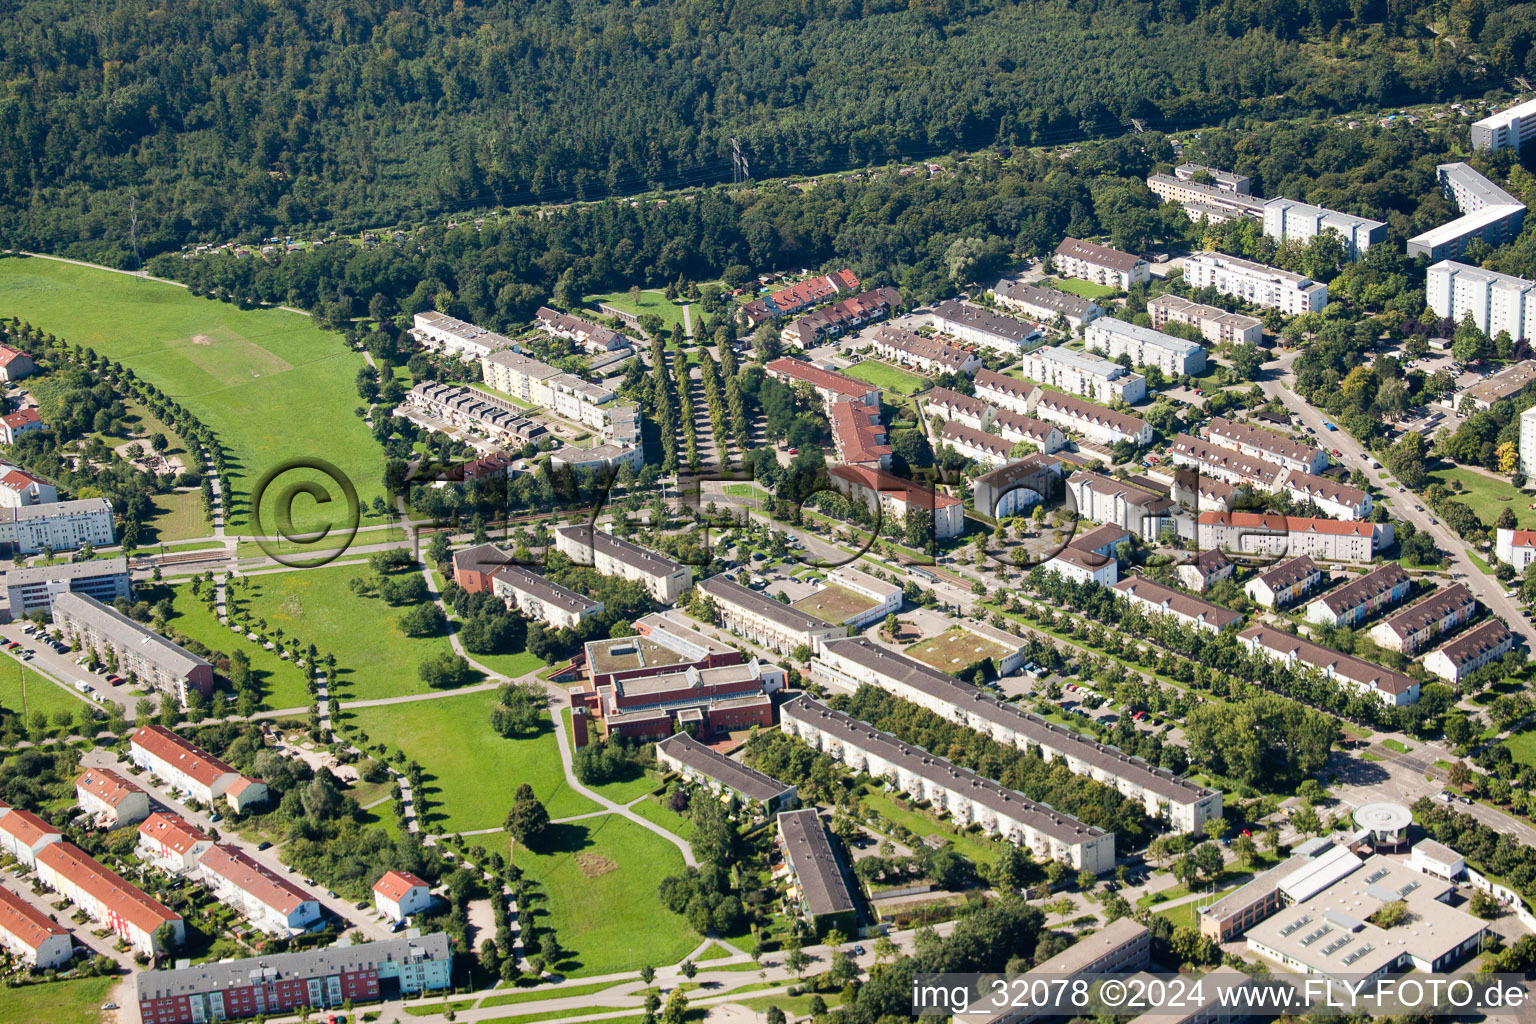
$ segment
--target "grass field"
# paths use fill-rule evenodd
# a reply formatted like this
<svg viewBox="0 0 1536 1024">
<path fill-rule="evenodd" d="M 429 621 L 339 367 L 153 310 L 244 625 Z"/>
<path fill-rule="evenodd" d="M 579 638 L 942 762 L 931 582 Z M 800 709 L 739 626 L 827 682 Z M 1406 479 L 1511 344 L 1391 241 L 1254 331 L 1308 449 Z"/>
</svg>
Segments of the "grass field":
<svg viewBox="0 0 1536 1024">
<path fill-rule="evenodd" d="M 877 601 L 835 585 L 826 585 L 812 594 L 792 604 L 794 608 L 830 623 L 839 624 L 856 614 L 874 607 Z"/>
<path fill-rule="evenodd" d="M 980 865 L 990 865 L 997 860 L 1001 849 L 997 841 L 968 833 L 957 833 L 952 822 L 948 820 L 940 823 L 923 811 L 899 808 L 887 794 L 868 791 L 861 799 L 865 807 L 891 822 L 906 828 L 921 838 L 930 835 L 940 835 L 953 842 L 957 851 Z"/>
<path fill-rule="evenodd" d="M 661 318 L 669 332 L 675 324 L 683 323 L 682 307 L 667 300 L 661 292 L 641 290 L 638 302 L 634 301 L 628 291 L 588 296 L 584 301 L 595 311 L 599 302 L 606 303 L 622 311 L 636 315 L 653 314 Z"/>
<path fill-rule="evenodd" d="M 987 658 L 1001 659 L 1011 653 L 1004 647 L 959 627 L 954 627 L 935 637 L 919 641 L 906 649 L 908 655 L 945 672 L 961 671 Z"/>
<path fill-rule="evenodd" d="M 426 658 L 450 647 L 446 637 L 412 638 L 401 633 L 396 622 L 406 609 L 392 607 L 375 597 L 358 597 L 347 588 L 350 578 L 371 574 L 365 565 L 327 567 L 248 577 L 250 588 L 240 587 L 238 601 L 240 608 L 249 608 L 253 620 L 266 619 L 269 633 L 277 628 L 315 644 L 321 652 L 335 653 L 338 663 L 335 695 L 344 700 L 371 699 L 432 692 L 418 677 L 418 665 Z"/>
<path fill-rule="evenodd" d="M 554 819 L 596 811 L 598 806 L 569 787 L 564 778 L 552 723 L 546 719 L 538 733 L 519 739 L 506 739 L 491 731 L 488 715 L 496 700 L 495 691 L 489 690 L 437 699 L 341 711 L 341 717 L 365 731 L 373 742 L 383 742 L 400 750 L 423 766 L 426 777 L 425 796 L 428 806 L 423 826 L 433 832 L 452 832 L 502 826 L 518 785 L 526 781 Z"/>
<path fill-rule="evenodd" d="M 1050 278 L 1045 283 L 1052 287 L 1090 299 L 1095 299 L 1115 293 L 1118 289 L 1111 287 L 1097 284 L 1084 280 L 1068 278 Z"/>
<path fill-rule="evenodd" d="M 104 1003 L 115 979 L 108 977 L 96 977 L 43 983 L 5 989 L 5 995 L 0 1000 L 0 1024 L 96 1024 L 102 1017 L 99 1007 Z"/>
<path fill-rule="evenodd" d="M 190 585 L 184 583 L 166 588 L 171 594 L 175 613 L 168 623 L 175 629 L 214 650 L 232 654 L 237 649 L 243 651 L 250 660 L 251 670 L 261 688 L 263 702 L 268 709 L 306 707 L 310 700 L 304 676 L 298 667 L 230 629 L 218 620 L 205 604 L 190 592 Z"/>
<path fill-rule="evenodd" d="M 57 711 L 67 711 L 73 714 L 90 702 L 44 677 L 14 658 L 7 657 L 0 660 L 0 705 L 19 713 L 22 709 L 23 673 L 25 677 L 26 708 L 29 715 L 39 710 L 52 717 Z"/>
<path fill-rule="evenodd" d="M 200 416 L 229 450 L 229 472 L 233 487 L 229 527 L 236 532 L 251 532 L 248 503 L 251 488 L 262 474 L 286 459 L 325 458 L 350 479 L 365 504 L 382 493 L 382 453 L 352 409 L 358 404 L 354 381 L 363 357 L 300 314 L 276 310 L 241 310 L 232 305 L 198 297 L 176 286 L 38 258 L 0 258 L 0 308 L 62 338 L 122 363 Z M 294 470 L 269 492 L 272 500 L 294 479 L 325 480 L 314 472 Z M 297 504 L 300 518 L 312 516 L 312 503 L 304 497 Z"/>
<path fill-rule="evenodd" d="M 682 855 L 673 844 L 618 815 L 609 815 L 552 826 L 541 853 L 518 847 L 514 862 L 536 881 L 542 897 L 523 909 L 554 928 L 563 947 L 574 952 L 575 961 L 561 970 L 569 976 L 586 976 L 638 969 L 642 966 L 676 963 L 701 941 L 684 920 L 661 905 L 656 891 L 663 878 L 684 870 Z"/>
<path fill-rule="evenodd" d="M 927 379 L 876 360 L 866 359 L 861 362 L 842 371 L 847 375 L 901 395 L 911 395 L 923 390 L 930 386 Z"/>
<path fill-rule="evenodd" d="M 691 820 L 654 798 L 648 798 L 635 803 L 631 809 L 639 816 L 686 840 L 692 836 L 693 828 Z"/>
<path fill-rule="evenodd" d="M 1466 490 L 1455 495 L 1455 499 L 1469 506 L 1484 524 L 1492 529 L 1502 509 L 1509 508 L 1515 513 L 1519 528 L 1536 528 L 1536 511 L 1527 507 L 1533 500 L 1531 496 L 1520 491 L 1507 481 L 1495 480 L 1474 471 L 1459 467 L 1447 467 L 1428 472 L 1429 482 L 1442 484 L 1454 490 L 1453 483 L 1458 483 Z"/>
<path fill-rule="evenodd" d="M 1508 748 L 1514 761 L 1524 764 L 1536 764 L 1536 729 L 1528 729 L 1511 735 L 1503 741 L 1503 745 Z"/>
<path fill-rule="evenodd" d="M 729 497 L 754 500 L 760 502 L 765 498 L 769 496 L 768 492 L 751 483 L 728 483 L 723 486 L 724 493 Z"/>
<path fill-rule="evenodd" d="M 151 547 L 157 544 L 210 536 L 213 531 L 203 511 L 200 490 L 190 489 L 154 495 L 153 502 L 155 513 L 144 523 L 148 528 L 143 535 L 142 547 Z"/>
</svg>

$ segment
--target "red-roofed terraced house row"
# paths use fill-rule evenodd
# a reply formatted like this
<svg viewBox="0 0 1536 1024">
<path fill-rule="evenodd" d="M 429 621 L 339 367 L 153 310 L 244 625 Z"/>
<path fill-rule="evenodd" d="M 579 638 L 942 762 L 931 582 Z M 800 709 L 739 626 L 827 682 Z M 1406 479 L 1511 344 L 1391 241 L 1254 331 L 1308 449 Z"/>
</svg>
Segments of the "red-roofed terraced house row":
<svg viewBox="0 0 1536 1024">
<path fill-rule="evenodd" d="M 1201 514 L 1197 522 L 1197 544 L 1202 551 L 1216 548 L 1244 553 L 1289 556 L 1307 555 L 1314 558 L 1333 561 L 1368 562 L 1395 541 L 1392 523 L 1344 522 L 1316 518 L 1290 517 L 1274 514 L 1208 511 Z"/>
<path fill-rule="evenodd" d="M 130 753 L 134 764 L 153 773 L 169 784 L 211 808 L 220 796 L 238 813 L 267 799 L 267 788 L 261 781 L 246 778 L 229 765 L 162 726 L 149 724 L 136 730 L 131 739 Z"/>
<path fill-rule="evenodd" d="M 73 954 L 73 943 L 69 932 L 6 888 L 0 886 L 0 945 L 10 954 L 37 970 L 53 968 L 68 962 Z"/>
<path fill-rule="evenodd" d="M 26 868 L 35 865 L 36 854 L 48 845 L 62 840 L 61 833 L 35 814 L 0 803 L 0 851 L 13 857 Z"/>
<path fill-rule="evenodd" d="M 220 900 L 240 912 L 253 927 L 270 934 L 285 936 L 301 933 L 321 919 L 321 907 L 316 899 L 289 881 L 232 846 L 214 844 L 199 859 L 196 875 Z"/>
<path fill-rule="evenodd" d="M 828 468 L 831 485 L 848 497 L 863 500 L 871 509 L 905 520 L 910 510 L 915 507 L 927 509 L 932 513 L 934 535 L 938 540 L 960 535 L 964 528 L 964 510 L 962 501 L 885 471 L 869 469 L 857 466 L 840 465 Z"/>
<path fill-rule="evenodd" d="M 845 291 L 855 291 L 859 286 L 859 280 L 851 270 L 845 269 L 835 273 L 812 278 L 747 303 L 741 309 L 741 317 L 754 327 L 777 317 L 792 315 L 831 299 Z"/>
<path fill-rule="evenodd" d="M 878 408 L 881 390 L 876 386 L 833 371 L 823 369 L 801 360 L 782 357 L 767 363 L 765 369 L 768 375 L 793 386 L 800 383 L 806 383 L 812 386 L 826 406 L 841 401 L 850 401 Z"/>
<path fill-rule="evenodd" d="M 87 769 L 76 781 L 76 791 L 78 804 L 99 823 L 109 828 L 118 828 L 144 820 L 150 813 L 148 794 L 141 788 L 111 769 Z"/>
<path fill-rule="evenodd" d="M 184 938 L 184 924 L 182 918 L 147 895 L 70 843 L 61 842 L 51 844 L 38 854 L 36 868 L 38 880 L 71 900 L 89 916 L 117 933 L 138 952 L 150 956 L 169 950 L 157 949 L 152 935 L 162 924 L 170 924 L 174 939 L 173 945 L 180 945 Z"/>
<path fill-rule="evenodd" d="M 845 463 L 879 469 L 889 468 L 892 454 L 885 427 L 880 420 L 878 408 L 849 401 L 833 402 L 830 408 L 830 417 L 837 460 Z"/>
</svg>

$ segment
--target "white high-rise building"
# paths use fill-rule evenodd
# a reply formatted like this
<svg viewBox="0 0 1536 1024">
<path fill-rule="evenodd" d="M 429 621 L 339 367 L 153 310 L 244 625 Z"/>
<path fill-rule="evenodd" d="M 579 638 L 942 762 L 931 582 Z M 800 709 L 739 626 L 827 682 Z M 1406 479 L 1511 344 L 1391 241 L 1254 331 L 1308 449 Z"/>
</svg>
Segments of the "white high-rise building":
<svg viewBox="0 0 1536 1024">
<path fill-rule="evenodd" d="M 1520 471 L 1529 479 L 1536 479 L 1536 405 L 1521 413 L 1519 437 L 1519 459 Z"/>
<path fill-rule="evenodd" d="M 1258 306 L 1276 308 L 1286 314 L 1301 314 L 1321 311 L 1328 303 L 1327 285 L 1304 276 L 1247 260 L 1205 250 L 1186 260 L 1185 278 L 1193 288 L 1215 287 L 1218 293 L 1235 296 Z"/>
<path fill-rule="evenodd" d="M 1536 98 L 1509 108 L 1474 123 L 1469 131 L 1473 151 L 1495 151 L 1506 148 L 1514 148 L 1518 151 L 1536 138 Z"/>
<path fill-rule="evenodd" d="M 1460 323 L 1470 314 L 1473 323 L 1491 338 L 1501 331 L 1508 331 L 1512 339 L 1536 338 L 1536 282 L 1451 261 L 1443 261 L 1428 268 L 1426 284 L 1428 305 L 1439 315 Z"/>
<path fill-rule="evenodd" d="M 1263 209 L 1264 235 L 1283 241 L 1306 242 L 1330 229 L 1335 231 L 1341 236 L 1348 258 L 1356 259 L 1371 245 L 1385 240 L 1387 224 L 1377 221 L 1283 198 L 1274 198 L 1265 203 Z"/>
</svg>

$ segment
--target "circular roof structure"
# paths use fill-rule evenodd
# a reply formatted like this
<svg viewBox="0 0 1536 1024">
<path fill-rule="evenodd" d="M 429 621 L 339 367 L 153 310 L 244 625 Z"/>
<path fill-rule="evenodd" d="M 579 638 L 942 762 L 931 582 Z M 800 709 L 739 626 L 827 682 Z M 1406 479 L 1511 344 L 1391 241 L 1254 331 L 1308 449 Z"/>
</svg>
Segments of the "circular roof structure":
<svg viewBox="0 0 1536 1024">
<path fill-rule="evenodd" d="M 1379 802 L 1363 805 L 1354 812 L 1353 819 L 1358 828 L 1369 830 L 1377 834 L 1395 834 L 1400 832 L 1410 824 L 1412 817 L 1410 809 L 1405 805 L 1394 802 Z"/>
</svg>

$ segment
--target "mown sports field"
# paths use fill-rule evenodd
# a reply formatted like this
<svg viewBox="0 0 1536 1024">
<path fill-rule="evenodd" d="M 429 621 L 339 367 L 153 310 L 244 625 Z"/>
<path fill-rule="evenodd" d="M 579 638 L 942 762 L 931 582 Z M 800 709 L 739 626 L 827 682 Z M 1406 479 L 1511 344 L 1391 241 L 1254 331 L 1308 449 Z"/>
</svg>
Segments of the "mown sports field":
<svg viewBox="0 0 1536 1024">
<path fill-rule="evenodd" d="M 0 257 L 0 315 L 15 317 L 121 363 L 189 409 L 214 431 L 232 458 L 229 471 L 234 491 L 228 527 L 234 532 L 253 532 L 249 514 L 250 488 L 263 473 L 284 460 L 309 457 L 326 459 L 350 478 L 364 504 L 382 493 L 382 453 L 353 411 L 359 403 L 354 380 L 364 357 L 348 349 L 339 335 L 322 331 L 305 315 L 272 309 L 242 310 L 233 305 L 197 297 L 177 286 L 40 257 Z M 290 473 L 277 482 L 283 488 L 296 479 L 320 479 L 312 473 Z M 314 506 L 301 497 L 296 517 L 304 524 Z"/>
</svg>

